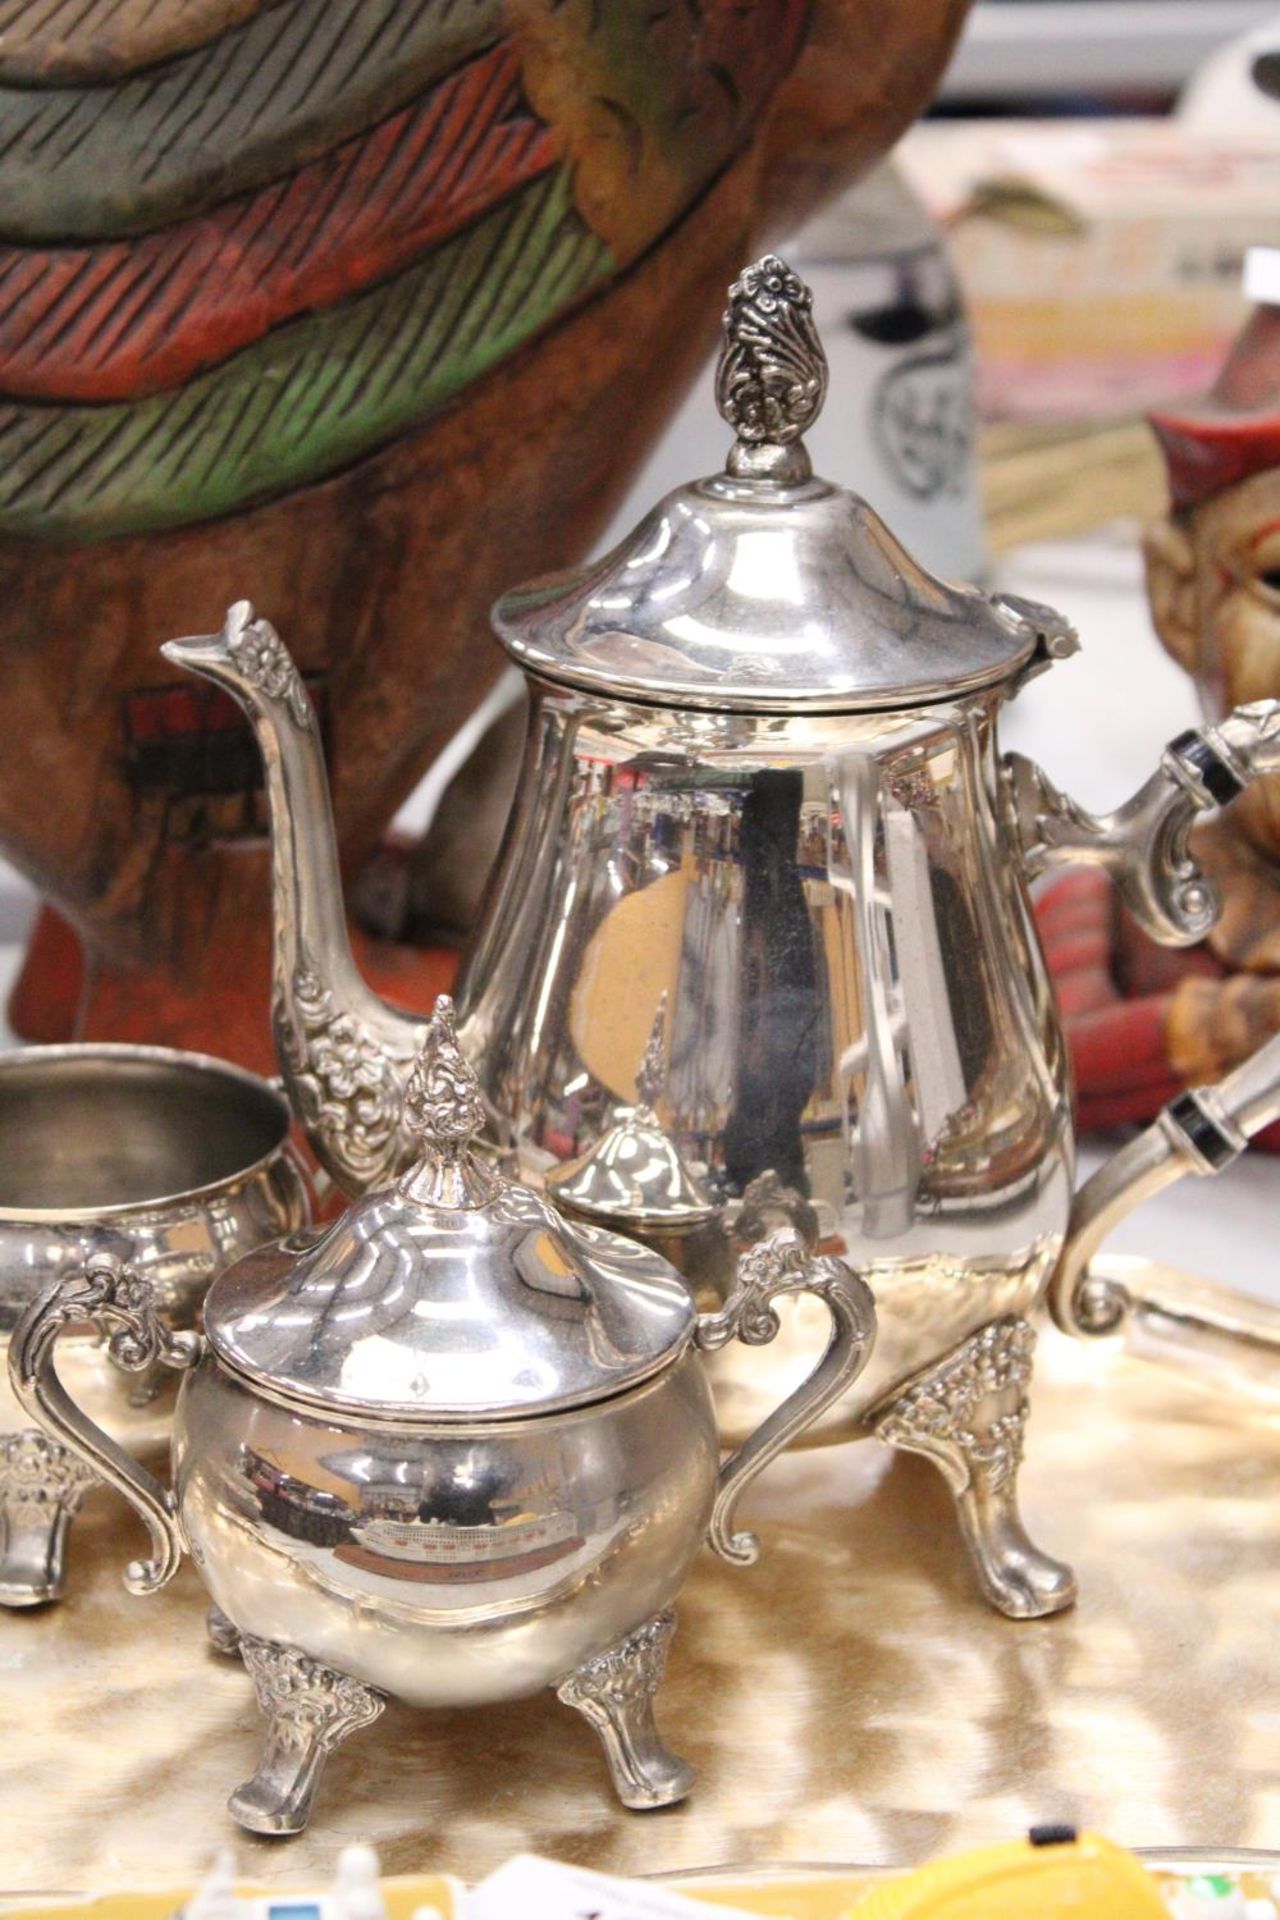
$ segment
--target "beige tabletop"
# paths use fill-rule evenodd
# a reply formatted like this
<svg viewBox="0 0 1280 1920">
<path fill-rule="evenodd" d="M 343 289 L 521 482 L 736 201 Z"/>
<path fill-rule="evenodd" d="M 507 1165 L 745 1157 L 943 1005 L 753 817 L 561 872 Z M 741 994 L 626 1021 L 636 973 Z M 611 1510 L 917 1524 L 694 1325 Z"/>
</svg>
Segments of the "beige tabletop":
<svg viewBox="0 0 1280 1920">
<path fill-rule="evenodd" d="M 194 1873 L 231 1838 L 245 1872 L 267 1881 L 327 1871 L 341 1843 L 374 1840 L 389 1874 L 440 1868 L 477 1876 L 524 1847 L 626 1873 L 747 1859 L 912 1862 L 941 1849 L 1012 1836 L 1037 1819 L 1093 1824 L 1131 1845 L 1280 1846 L 1280 1423 L 1109 1348 L 1078 1348 L 1046 1333 L 1023 1480 L 1027 1521 L 1044 1546 L 1076 1562 L 1082 1599 L 1072 1615 L 1020 1625 L 993 1616 L 976 1597 L 954 1533 L 948 1496 L 928 1465 L 864 1442 L 791 1457 L 773 1467 L 752 1503 L 766 1551 L 754 1569 L 731 1570 L 704 1553 L 686 1590 L 660 1714 L 671 1743 L 696 1763 L 701 1778 L 684 1808 L 643 1816 L 618 1809 L 589 1729 L 554 1700 L 429 1717 L 394 1707 L 331 1759 L 309 1833 L 292 1842 L 253 1841 L 229 1823 L 224 1796 L 254 1766 L 259 1725 L 243 1668 L 205 1648 L 202 1589 L 189 1566 L 161 1596 L 133 1600 L 120 1587 L 119 1566 L 137 1546 L 133 1516 L 104 1492 L 83 1512 L 68 1602 L 37 1614 L 0 1617 L 4 1710 L 0 1755 L 0 1886 L 105 1889 Z"/>
</svg>

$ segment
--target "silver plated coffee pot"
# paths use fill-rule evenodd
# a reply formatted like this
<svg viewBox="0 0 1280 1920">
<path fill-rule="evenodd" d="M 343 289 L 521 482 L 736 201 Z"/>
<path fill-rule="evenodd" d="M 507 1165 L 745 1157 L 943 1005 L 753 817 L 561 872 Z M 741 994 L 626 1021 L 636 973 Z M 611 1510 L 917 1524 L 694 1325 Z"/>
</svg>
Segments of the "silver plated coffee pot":
<svg viewBox="0 0 1280 1920">
<path fill-rule="evenodd" d="M 873 1286 L 880 1325 L 875 1356 L 838 1410 L 840 1437 L 866 1431 L 931 1459 L 947 1477 L 985 1595 L 1014 1618 L 1048 1614 L 1073 1600 L 1071 1571 L 1029 1542 L 1015 1504 L 1034 1344 L 1028 1319 L 1058 1260 L 1072 1202 L 1074 1154 L 1067 1054 L 1027 895 L 1034 877 L 1071 860 L 1105 867 L 1146 930 L 1174 946 L 1202 938 L 1219 905 L 1187 851 L 1192 822 L 1280 764 L 1280 708 L 1264 701 L 1174 740 L 1147 782 L 1114 814 L 1089 815 L 1020 755 L 1001 755 L 997 727 L 1003 703 L 1078 645 L 1069 624 L 1049 608 L 944 583 L 921 569 L 862 498 L 813 476 L 801 436 L 822 405 L 827 373 L 806 287 L 772 255 L 746 270 L 730 292 L 716 401 L 737 436 L 723 472 L 672 492 L 604 559 L 507 594 L 493 613 L 498 635 L 528 675 L 531 707 L 524 773 L 483 916 L 456 987 L 463 1037 L 482 1084 L 491 1139 L 528 1180 L 557 1179 L 573 1209 L 670 1248 L 688 1228 L 705 1273 L 709 1224 L 728 1241 L 768 1227 L 771 1210 L 806 1216 L 821 1246 L 847 1259 Z M 338 1183 L 355 1192 L 394 1173 L 413 1149 L 400 1124 L 400 1094 L 423 1024 L 382 1004 L 359 979 L 347 945 L 319 734 L 303 684 L 274 630 L 239 602 L 218 634 L 170 642 L 165 654 L 225 687 L 245 706 L 263 748 L 275 842 L 275 1027 L 282 1073 L 317 1152 Z"/>
<path fill-rule="evenodd" d="M 204 1335 L 170 1330 L 144 1277 L 107 1253 L 64 1275 L 29 1306 L 10 1343 L 10 1379 L 26 1410 L 133 1502 L 152 1534 L 153 1554 L 125 1576 L 139 1593 L 163 1585 L 188 1547 L 215 1604 L 210 1629 L 219 1647 L 242 1654 L 269 1726 L 260 1768 L 229 1803 L 241 1824 L 260 1833 L 295 1833 L 305 1824 L 326 1754 L 394 1697 L 416 1706 L 465 1706 L 553 1689 L 599 1733 L 620 1799 L 635 1809 L 670 1804 L 688 1793 L 693 1773 L 661 1745 L 651 1710 L 674 1626 L 673 1602 L 702 1539 L 731 1562 L 754 1560 L 755 1538 L 733 1528 L 739 1496 L 779 1450 L 850 1386 L 872 1350 L 875 1314 L 868 1287 L 838 1260 L 810 1254 L 798 1236 L 784 1231 L 748 1251 L 723 1309 L 700 1317 L 678 1272 L 639 1242 L 563 1221 L 541 1196 L 504 1178 L 470 1146 L 485 1110 L 442 999 L 402 1100 L 416 1159 L 394 1186 L 363 1198 L 330 1229 L 258 1250 L 217 1278 L 205 1302 Z M 102 1432 L 68 1394 L 55 1365 L 62 1330 L 95 1324 L 123 1367 L 163 1364 L 184 1373 L 174 1417 L 172 1494 Z M 779 1328 L 772 1300 L 803 1289 L 821 1301 L 831 1323 L 826 1350 L 807 1380 L 723 1466 L 702 1351 L 767 1343 Z"/>
</svg>

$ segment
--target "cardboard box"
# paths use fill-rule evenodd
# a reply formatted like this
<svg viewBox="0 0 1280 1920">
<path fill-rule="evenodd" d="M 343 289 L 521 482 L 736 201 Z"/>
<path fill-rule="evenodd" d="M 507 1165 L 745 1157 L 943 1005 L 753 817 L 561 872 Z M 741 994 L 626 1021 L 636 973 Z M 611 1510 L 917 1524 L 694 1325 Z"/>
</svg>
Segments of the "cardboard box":
<svg viewBox="0 0 1280 1920">
<path fill-rule="evenodd" d="M 989 419 L 1037 421 L 1127 416 L 1209 387 L 1247 308 L 1239 285 L 1245 251 L 1250 245 L 1280 245 L 1280 142 L 1255 133 L 1230 139 L 1169 120 L 1073 121 L 926 122 L 912 131 L 897 150 L 905 175 L 949 234 L 976 337 L 981 411 Z"/>
</svg>

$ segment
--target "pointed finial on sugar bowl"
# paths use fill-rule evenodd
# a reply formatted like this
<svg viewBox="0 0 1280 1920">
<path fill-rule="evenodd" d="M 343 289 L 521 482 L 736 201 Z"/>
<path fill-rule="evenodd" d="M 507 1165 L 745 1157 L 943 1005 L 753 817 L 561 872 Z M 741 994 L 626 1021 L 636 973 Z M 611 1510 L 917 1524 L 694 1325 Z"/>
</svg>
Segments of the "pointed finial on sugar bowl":
<svg viewBox="0 0 1280 1920">
<path fill-rule="evenodd" d="M 405 1087 L 403 1113 L 406 1130 L 422 1139 L 422 1155 L 402 1183 L 403 1192 L 421 1204 L 455 1210 L 476 1208 L 490 1201 L 502 1182 L 474 1154 L 471 1143 L 484 1126 L 485 1110 L 478 1079 L 457 1042 L 453 999 L 443 994 L 437 999 L 424 1042 Z"/>
<path fill-rule="evenodd" d="M 809 478 L 813 469 L 799 436 L 818 418 L 827 390 L 827 361 L 813 321 L 813 293 L 780 257 L 769 253 L 747 268 L 730 288 L 724 320 L 725 338 L 716 372 L 716 406 L 738 436 L 725 466 L 734 477 L 771 479 L 791 485 Z"/>
</svg>

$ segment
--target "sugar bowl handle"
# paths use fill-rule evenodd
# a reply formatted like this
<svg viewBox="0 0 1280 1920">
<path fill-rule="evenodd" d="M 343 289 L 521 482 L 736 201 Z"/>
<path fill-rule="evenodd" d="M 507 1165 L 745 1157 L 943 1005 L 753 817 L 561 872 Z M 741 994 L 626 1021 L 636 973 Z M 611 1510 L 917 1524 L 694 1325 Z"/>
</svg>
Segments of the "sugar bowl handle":
<svg viewBox="0 0 1280 1920">
<path fill-rule="evenodd" d="M 1280 701 L 1264 700 L 1237 708 L 1217 725 L 1187 731 L 1167 745 L 1159 768 L 1130 799 L 1112 813 L 1094 815 L 1057 789 L 1038 766 L 1018 753 L 1005 755 L 1004 767 L 1014 832 L 1021 845 L 1028 878 L 1073 861 L 1107 870 L 1134 916 L 1151 936 L 1169 946 L 1191 945 L 1205 936 L 1217 920 L 1220 904 L 1216 890 L 1203 874 L 1189 851 L 1188 836 L 1199 814 L 1230 803 L 1254 777 L 1280 771 Z"/>
<path fill-rule="evenodd" d="M 750 1346 L 770 1343 L 781 1327 L 771 1302 L 780 1295 L 809 1292 L 824 1300 L 833 1325 L 825 1352 L 809 1376 L 758 1428 L 722 1466 L 707 1541 L 721 1557 L 736 1564 L 752 1564 L 759 1552 L 754 1534 L 733 1531 L 734 1514 L 741 1495 L 767 1465 L 849 1388 L 869 1359 L 875 1340 L 876 1318 L 873 1295 L 864 1281 L 839 1259 L 812 1255 L 797 1234 L 786 1230 L 748 1248 L 738 1261 L 734 1288 L 718 1313 L 700 1315 L 694 1340 L 700 1349 L 713 1352 L 737 1337 Z"/>
<path fill-rule="evenodd" d="M 146 1594 L 164 1585 L 179 1568 L 183 1547 L 172 1494 L 83 1413 L 59 1380 L 54 1363 L 58 1336 L 69 1326 L 94 1325 L 106 1337 L 110 1359 L 126 1372 L 141 1372 L 157 1363 L 182 1371 L 199 1360 L 202 1342 L 198 1333 L 171 1331 L 158 1314 L 151 1283 L 111 1252 L 93 1251 L 82 1266 L 64 1275 L 32 1302 L 19 1321 L 9 1342 L 9 1372 L 13 1389 L 24 1410 L 133 1504 L 150 1533 L 154 1557 L 128 1564 L 124 1582 L 131 1592 Z"/>
</svg>

